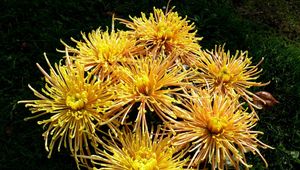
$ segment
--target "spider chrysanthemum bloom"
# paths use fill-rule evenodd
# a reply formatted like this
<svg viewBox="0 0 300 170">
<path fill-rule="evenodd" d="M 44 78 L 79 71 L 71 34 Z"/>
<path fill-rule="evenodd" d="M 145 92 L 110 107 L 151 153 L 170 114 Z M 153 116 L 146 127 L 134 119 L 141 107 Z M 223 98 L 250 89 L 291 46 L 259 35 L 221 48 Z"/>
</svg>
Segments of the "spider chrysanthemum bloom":
<svg viewBox="0 0 300 170">
<path fill-rule="evenodd" d="M 93 169 L 120 170 L 176 170 L 182 170 L 186 169 L 188 158 L 184 158 L 184 150 L 179 151 L 181 148 L 175 146 L 171 146 L 169 142 L 170 140 L 170 135 L 165 135 L 161 133 L 159 129 L 154 133 L 143 133 L 140 129 L 134 132 L 128 130 L 123 130 L 122 134 L 118 134 L 118 137 L 112 136 L 110 133 L 110 139 L 107 139 L 103 145 L 104 149 L 99 149 L 96 155 L 86 156 L 82 156 L 85 158 L 90 159 L 94 165 Z"/>
<path fill-rule="evenodd" d="M 129 31 L 137 40 L 140 45 L 144 46 L 147 51 L 151 52 L 151 54 L 155 55 L 159 54 L 162 50 L 168 54 L 174 52 L 184 55 L 188 57 L 190 53 L 193 53 L 199 50 L 200 48 L 198 41 L 203 38 L 196 37 L 196 32 L 194 24 L 190 24 L 186 17 L 184 18 L 180 17 L 177 12 L 173 12 L 170 10 L 164 13 L 161 9 L 154 8 L 154 12 L 150 14 L 149 18 L 146 17 L 145 13 L 141 13 L 142 17 L 130 17 L 132 21 L 130 21 L 123 19 L 118 19 L 123 23 L 130 29 Z"/>
<path fill-rule="evenodd" d="M 77 61 L 84 65 L 86 70 L 90 70 L 92 73 L 101 75 L 102 76 L 108 75 L 112 73 L 118 63 L 128 62 L 131 58 L 131 55 L 135 54 L 137 49 L 135 39 L 130 38 L 127 32 L 123 31 L 115 31 L 113 27 L 111 32 L 107 31 L 102 31 L 99 27 L 99 29 L 93 31 L 86 36 L 86 34 L 82 33 L 83 41 L 79 41 L 72 39 L 73 41 L 77 43 L 76 48 L 69 46 L 64 43 L 67 51 L 75 54 L 71 57 Z"/>
<path fill-rule="evenodd" d="M 254 96 L 260 99 L 260 98 L 253 93 L 248 90 L 250 87 L 259 86 L 264 86 L 270 83 L 269 82 L 265 83 L 255 82 L 255 81 L 259 76 L 263 69 L 258 69 L 258 67 L 262 61 L 262 60 L 256 65 L 252 65 L 251 58 L 248 57 L 248 52 L 241 52 L 237 51 L 235 55 L 231 56 L 229 51 L 226 53 L 223 46 L 216 46 L 215 50 L 199 53 L 202 64 L 199 65 L 200 73 L 198 77 L 195 82 L 199 84 L 200 87 L 207 87 L 215 92 L 220 92 L 228 95 L 234 97 L 238 95 L 241 96 L 250 106 L 252 110 L 252 106 L 256 107 L 252 102 Z M 261 98 L 262 103 L 264 101 Z"/>
<path fill-rule="evenodd" d="M 45 77 L 46 84 L 41 93 L 36 90 L 29 85 L 29 87 L 39 99 L 18 101 L 25 104 L 35 116 L 30 117 L 26 119 L 41 117 L 44 119 L 37 122 L 47 130 L 43 133 L 45 141 L 45 148 L 49 153 L 48 157 L 51 157 L 52 151 L 57 147 L 59 152 L 62 145 L 70 150 L 73 155 L 80 154 L 90 154 L 90 147 L 96 147 L 99 139 L 95 132 L 96 125 L 100 122 L 107 121 L 104 115 L 108 107 L 112 105 L 112 101 L 111 100 L 113 96 L 109 89 L 111 83 L 109 79 L 103 80 L 103 81 L 98 77 L 84 71 L 84 67 L 77 62 L 75 63 L 67 63 L 66 65 L 56 64 L 54 68 L 51 66 L 46 56 L 45 58 L 50 68 L 50 74 L 43 70 L 41 66 L 38 63 L 37 65 Z M 108 126 L 114 126 L 113 124 Z"/>
<path fill-rule="evenodd" d="M 175 105 L 181 102 L 175 98 L 184 87 L 190 85 L 190 83 L 183 81 L 191 74 L 191 70 L 183 70 L 180 64 L 174 65 L 174 57 L 168 56 L 168 57 L 160 55 L 154 61 L 152 57 L 144 57 L 137 59 L 133 65 L 122 64 L 124 66 L 119 68 L 118 74 L 120 82 L 117 87 L 117 96 L 119 103 L 118 105 L 123 107 L 121 111 L 116 115 L 121 118 L 121 123 L 123 124 L 128 115 L 136 114 L 135 125 L 135 129 L 142 126 L 143 132 L 147 131 L 146 111 L 152 114 L 156 114 L 162 121 L 174 120 L 179 116 L 184 116 L 184 111 L 179 107 Z M 135 104 L 138 108 L 138 112 L 130 112 Z"/>
<path fill-rule="evenodd" d="M 267 167 L 268 165 L 266 161 L 259 151 L 258 147 L 264 148 L 272 148 L 257 139 L 258 134 L 263 134 L 262 132 L 253 130 L 251 129 L 256 125 L 257 121 L 254 115 L 242 110 L 237 101 L 233 100 L 227 96 L 216 94 L 212 95 L 204 90 L 197 93 L 193 91 L 191 93 L 190 99 L 185 101 L 183 105 L 189 110 L 190 117 L 185 119 L 181 122 L 173 124 L 173 128 L 177 134 L 173 139 L 173 145 L 185 145 L 189 148 L 189 152 L 193 154 L 191 161 L 190 166 L 200 166 L 200 163 L 210 163 L 212 168 L 224 169 L 224 167 L 227 167 L 228 162 L 238 170 L 240 164 L 244 165 L 247 169 L 252 166 L 248 164 L 246 160 L 245 153 L 251 151 L 252 153 L 260 155 Z"/>
</svg>

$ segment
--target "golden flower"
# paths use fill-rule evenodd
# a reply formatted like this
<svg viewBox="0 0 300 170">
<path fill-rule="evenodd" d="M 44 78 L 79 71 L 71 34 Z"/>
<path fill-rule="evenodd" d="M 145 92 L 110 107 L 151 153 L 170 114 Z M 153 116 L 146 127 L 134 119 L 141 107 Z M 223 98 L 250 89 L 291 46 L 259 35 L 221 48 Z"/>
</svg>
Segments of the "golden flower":
<svg viewBox="0 0 300 170">
<path fill-rule="evenodd" d="M 118 63 L 122 62 L 126 62 L 132 58 L 130 56 L 136 53 L 137 47 L 135 41 L 135 39 L 131 39 L 128 35 L 128 33 L 124 31 L 115 31 L 113 27 L 110 34 L 108 30 L 104 32 L 100 29 L 93 31 L 86 36 L 84 33 L 82 33 L 83 41 L 79 41 L 72 39 L 73 41 L 77 43 L 76 48 L 71 47 L 64 43 L 66 47 L 66 51 L 70 52 L 74 54 L 73 58 L 85 66 L 85 70 L 91 70 L 92 73 L 102 75 L 108 75 L 113 72 L 114 68 Z"/>
<path fill-rule="evenodd" d="M 185 55 L 189 54 L 187 53 L 198 51 L 200 47 L 197 41 L 203 39 L 196 36 L 196 32 L 194 24 L 190 24 L 186 17 L 184 18 L 180 17 L 177 12 L 172 12 L 172 9 L 165 13 L 160 9 L 154 8 L 154 12 L 150 14 L 149 18 L 146 17 L 145 13 L 141 13 L 142 17 L 130 17 L 132 21 L 130 21 L 123 19 L 118 19 L 130 29 L 129 32 L 136 38 L 138 43 L 145 47 L 146 50 L 151 52 L 154 56 L 158 54 L 163 51 L 167 54 L 174 52 Z"/>
<path fill-rule="evenodd" d="M 185 145 L 193 155 L 189 166 L 199 166 L 203 162 L 211 164 L 212 169 L 224 169 L 226 165 L 226 161 L 229 161 L 231 165 L 235 167 L 235 169 L 239 169 L 240 162 L 247 169 L 252 166 L 246 163 L 245 152 L 249 151 L 260 156 L 267 166 L 269 165 L 261 154 L 258 148 L 259 147 L 266 149 L 271 147 L 263 143 L 257 139 L 257 134 L 263 134 L 263 132 L 251 130 L 256 125 L 257 121 L 253 114 L 251 114 L 241 109 L 236 100 L 220 94 L 214 94 L 213 96 L 205 90 L 201 90 L 198 94 L 192 90 L 190 100 L 186 100 L 183 105 L 189 110 L 190 116 L 186 118 L 181 122 L 172 125 L 173 129 L 177 132 L 177 135 L 173 137 L 173 145 Z"/>
<path fill-rule="evenodd" d="M 96 125 L 100 122 L 106 121 L 104 114 L 108 107 L 112 105 L 112 94 L 109 90 L 110 82 L 107 78 L 104 82 L 98 77 L 84 71 L 84 66 L 76 62 L 77 63 L 67 63 L 67 65 L 55 64 L 55 69 L 51 66 L 46 56 L 45 57 L 47 62 L 50 67 L 50 74 L 46 73 L 38 63 L 37 65 L 45 77 L 46 84 L 41 94 L 29 85 L 29 87 L 39 99 L 31 100 L 23 100 L 18 103 L 26 103 L 25 107 L 30 107 L 31 112 L 37 115 L 27 118 L 28 119 L 44 116 L 49 116 L 45 119 L 37 122 L 44 127 L 48 128 L 43 134 L 45 141 L 45 148 L 49 153 L 48 157 L 51 157 L 52 152 L 56 144 L 59 152 L 62 144 L 66 148 L 70 149 L 71 153 L 75 155 L 79 152 L 81 154 L 90 154 L 89 146 L 96 147 L 99 139 L 95 132 Z"/>
<path fill-rule="evenodd" d="M 189 70 L 183 70 L 181 65 L 174 65 L 173 58 L 170 56 L 166 57 L 162 55 L 153 60 L 151 57 L 148 57 L 137 59 L 133 65 L 129 65 L 123 64 L 123 67 L 119 69 L 118 74 L 120 83 L 118 85 L 117 95 L 119 102 L 118 106 L 124 107 L 116 116 L 122 116 L 121 124 L 123 124 L 128 114 L 136 114 L 135 112 L 130 112 L 136 103 L 138 106 L 138 111 L 135 122 L 135 129 L 142 126 L 143 132 L 147 131 L 146 112 L 150 110 L 151 114 L 154 113 L 163 121 L 169 120 L 171 121 L 184 114 L 180 107 L 175 105 L 181 102 L 175 98 L 179 93 L 179 91 L 185 86 L 191 84 L 183 81 L 192 72 Z"/>
<path fill-rule="evenodd" d="M 237 95 L 241 96 L 250 106 L 252 110 L 253 106 L 257 108 L 253 103 L 253 95 L 259 99 L 260 99 L 258 96 L 246 89 L 255 86 L 264 86 L 270 83 L 269 82 L 265 83 L 255 82 L 262 70 L 259 70 L 258 67 L 262 61 L 262 60 L 255 66 L 252 65 L 251 58 L 248 57 L 248 52 L 241 52 L 237 51 L 235 55 L 231 56 L 229 51 L 225 54 L 224 46 L 216 46 L 215 51 L 210 51 L 206 52 L 204 51 L 200 53 L 201 57 L 202 63 L 198 68 L 199 68 L 201 72 L 195 82 L 200 84 L 200 87 L 207 87 L 212 90 L 216 92 L 217 91 L 230 96 L 234 97 Z M 262 103 L 264 101 L 261 98 Z"/>
<path fill-rule="evenodd" d="M 184 170 L 188 162 L 188 158 L 184 159 L 184 150 L 180 151 L 181 148 L 173 146 L 170 146 L 170 135 L 164 135 L 164 133 L 161 133 L 159 127 L 156 133 L 143 133 L 139 128 L 137 131 L 133 132 L 128 129 L 117 135 L 117 138 L 110 134 L 110 139 L 107 139 L 103 146 L 104 150 L 100 149 L 97 151 L 97 155 L 85 156 L 81 156 L 87 159 L 91 159 L 91 160 L 94 165 L 93 169 L 120 170 Z"/>
</svg>

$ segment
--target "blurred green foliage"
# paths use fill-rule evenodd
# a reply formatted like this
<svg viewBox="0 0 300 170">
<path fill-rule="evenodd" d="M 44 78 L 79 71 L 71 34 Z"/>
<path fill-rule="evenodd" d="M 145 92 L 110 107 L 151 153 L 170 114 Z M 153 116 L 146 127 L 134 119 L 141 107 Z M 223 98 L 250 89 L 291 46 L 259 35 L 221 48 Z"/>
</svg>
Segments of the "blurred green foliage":
<svg viewBox="0 0 300 170">
<path fill-rule="evenodd" d="M 43 129 L 37 125 L 35 120 L 24 122 L 24 118 L 30 116 L 30 112 L 22 105 L 16 105 L 17 101 L 23 99 L 33 99 L 33 95 L 27 87 L 28 82 L 37 89 L 42 88 L 43 80 L 39 71 L 35 66 L 36 61 L 46 67 L 43 57 L 44 51 L 52 63 L 56 62 L 64 55 L 55 51 L 63 48 L 60 39 L 71 45 L 70 37 L 80 40 L 81 36 L 80 31 L 88 32 L 99 27 L 105 28 L 111 26 L 111 17 L 113 13 L 118 17 L 139 16 L 141 12 L 151 12 L 154 6 L 161 8 L 166 7 L 167 0 L 146 0 L 142 1 L 130 0 L 125 1 L 117 0 L 67 0 L 63 1 L 57 0 L 33 0 L 29 1 L 9 0 L 2 0 L 0 7 L 0 82 L 1 86 L 0 109 L 0 169 L 76 169 L 75 163 L 66 150 L 54 153 L 51 159 L 47 159 L 47 153 L 44 148 L 44 143 L 42 135 Z M 264 90 L 272 93 L 281 103 L 273 107 L 259 111 L 260 119 L 255 129 L 265 132 L 258 138 L 275 148 L 274 150 L 261 150 L 269 164 L 269 169 L 284 170 L 296 169 L 300 164 L 299 154 L 300 150 L 300 122 L 299 118 L 300 92 L 300 42 L 299 38 L 300 28 L 299 14 L 300 4 L 296 1 L 282 1 L 278 0 L 268 1 L 251 0 L 247 1 L 231 0 L 173 0 L 169 6 L 176 6 L 175 10 L 195 23 L 199 36 L 205 37 L 200 43 L 203 48 L 209 49 L 214 48 L 215 44 L 222 44 L 227 43 L 225 47 L 233 53 L 237 50 L 248 50 L 256 64 L 263 56 L 265 60 L 261 66 L 264 70 L 259 80 L 264 82 L 271 81 L 270 85 L 262 88 L 253 89 L 254 92 Z M 249 153 L 248 158 L 253 165 L 253 169 L 264 169 L 263 161 L 256 155 Z M 117 23 L 115 27 L 124 28 Z"/>
<path fill-rule="evenodd" d="M 289 0 L 285 1 L 281 0 L 262 1 L 256 0 L 249 0 L 242 3 L 238 8 L 239 13 L 242 15 L 258 22 L 263 23 L 275 28 L 278 32 L 286 36 L 291 39 L 299 40 L 300 36 L 300 22 L 299 18 L 300 12 L 300 1 L 296 0 Z"/>
</svg>

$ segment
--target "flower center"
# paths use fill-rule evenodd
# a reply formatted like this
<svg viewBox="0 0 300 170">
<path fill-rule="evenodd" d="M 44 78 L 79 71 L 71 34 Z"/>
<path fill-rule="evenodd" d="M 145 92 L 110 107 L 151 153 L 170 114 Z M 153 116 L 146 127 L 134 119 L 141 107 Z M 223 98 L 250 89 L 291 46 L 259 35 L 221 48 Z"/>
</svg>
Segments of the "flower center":
<svg viewBox="0 0 300 170">
<path fill-rule="evenodd" d="M 230 72 L 226 66 L 225 66 L 222 68 L 221 69 L 218 75 L 219 82 L 223 82 L 226 83 L 230 81 L 231 77 L 231 76 Z"/>
<path fill-rule="evenodd" d="M 162 41 L 169 40 L 172 36 L 173 32 L 170 29 L 165 22 L 160 22 L 159 24 L 158 22 L 157 29 L 157 39 L 162 40 Z"/>
<path fill-rule="evenodd" d="M 148 85 L 149 83 L 149 79 L 147 75 L 144 74 L 142 75 L 138 77 L 137 77 L 136 81 L 136 85 L 138 92 L 144 94 L 144 95 L 148 95 L 149 93 L 149 89 Z"/>
<path fill-rule="evenodd" d="M 73 110 L 79 110 L 83 108 L 87 102 L 88 101 L 87 97 L 87 93 L 88 92 L 84 91 L 80 93 L 71 94 L 67 96 L 66 101 L 66 105 L 70 107 Z"/>
<path fill-rule="evenodd" d="M 225 120 L 218 117 L 212 117 L 209 122 L 208 125 L 208 130 L 213 134 L 218 134 L 222 133 L 222 132 L 224 128 L 225 125 L 226 127 L 226 122 Z"/>
<path fill-rule="evenodd" d="M 156 158 L 156 153 L 154 152 L 150 149 L 145 147 L 141 147 L 136 153 L 132 166 L 133 169 L 136 170 L 155 170 L 159 169 L 158 166 L 158 164 Z"/>
</svg>

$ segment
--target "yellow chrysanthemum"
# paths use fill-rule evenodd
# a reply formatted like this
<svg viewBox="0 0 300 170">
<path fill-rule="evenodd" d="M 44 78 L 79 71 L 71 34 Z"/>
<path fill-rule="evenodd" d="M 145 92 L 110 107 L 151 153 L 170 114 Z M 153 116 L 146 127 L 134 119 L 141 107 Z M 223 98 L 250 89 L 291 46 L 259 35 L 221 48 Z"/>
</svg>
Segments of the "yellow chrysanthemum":
<svg viewBox="0 0 300 170">
<path fill-rule="evenodd" d="M 153 60 L 152 58 L 148 57 L 137 59 L 133 65 L 123 65 L 123 67 L 119 69 L 118 74 L 120 83 L 118 85 L 117 96 L 119 101 L 119 105 L 124 109 L 115 115 L 121 117 L 121 123 L 123 124 L 128 114 L 136 114 L 136 112 L 130 112 L 133 106 L 137 103 L 138 111 L 135 122 L 135 129 L 138 127 L 142 127 L 143 131 L 147 131 L 147 127 L 146 114 L 147 110 L 157 115 L 161 120 L 165 121 L 169 120 L 171 121 L 175 119 L 183 113 L 181 108 L 175 105 L 181 102 L 174 97 L 179 94 L 179 92 L 182 88 L 190 84 L 183 81 L 191 73 L 190 70 L 183 70 L 179 64 L 175 65 L 171 56 L 167 57 L 162 55 Z"/>
<path fill-rule="evenodd" d="M 236 100 L 220 94 L 214 94 L 213 96 L 204 90 L 197 93 L 193 91 L 189 99 L 184 102 L 184 106 L 189 110 L 190 116 L 186 118 L 181 122 L 173 124 L 173 128 L 177 134 L 173 139 L 173 145 L 186 145 L 193 154 L 190 165 L 188 166 L 200 166 L 200 163 L 206 162 L 203 164 L 210 163 L 212 168 L 224 169 L 227 165 L 227 161 L 238 170 L 240 163 L 248 169 L 251 165 L 247 164 L 245 154 L 245 152 L 251 151 L 252 153 L 260 155 L 267 167 L 268 165 L 266 161 L 261 154 L 258 147 L 264 148 L 272 148 L 257 139 L 257 134 L 263 134 L 263 132 L 251 130 L 256 125 L 257 121 L 253 114 L 251 114 L 241 109 Z"/>
<path fill-rule="evenodd" d="M 96 155 L 87 156 L 83 156 L 84 158 L 91 159 L 94 165 L 93 169 L 120 170 L 182 170 L 186 169 L 188 158 L 184 159 L 184 150 L 180 151 L 181 148 L 173 146 L 170 146 L 170 135 L 164 135 L 162 132 L 161 134 L 159 129 L 154 133 L 144 133 L 139 130 L 133 132 L 127 129 L 120 134 L 118 134 L 117 138 L 110 134 L 110 139 L 106 139 L 106 143 L 103 144 L 104 150 L 98 150 Z"/>
<path fill-rule="evenodd" d="M 26 103 L 25 107 L 29 107 L 31 111 L 35 116 L 27 118 L 28 119 L 34 118 L 42 116 L 46 116 L 44 120 L 39 121 L 37 123 L 48 129 L 43 134 L 45 141 L 45 148 L 49 153 L 48 157 L 51 157 L 52 152 L 56 144 L 59 152 L 62 144 L 71 151 L 72 154 L 90 154 L 89 146 L 96 147 L 99 139 L 95 132 L 96 125 L 100 122 L 107 121 L 103 113 L 105 113 L 108 107 L 112 105 L 112 92 L 108 89 L 110 85 L 110 81 L 107 78 L 104 82 L 98 77 L 84 71 L 84 67 L 78 63 L 68 63 L 67 65 L 55 64 L 55 69 L 51 66 L 47 58 L 45 59 L 50 67 L 50 74 L 46 73 L 37 63 L 38 67 L 44 75 L 46 83 L 45 87 L 41 93 L 37 91 L 29 85 L 29 87 L 39 99 L 31 100 L 23 100 L 18 103 Z M 114 126 L 112 124 L 108 126 Z"/>
<path fill-rule="evenodd" d="M 167 54 L 174 52 L 184 55 L 188 55 L 188 53 L 194 52 L 199 50 L 201 48 L 197 42 L 203 38 L 196 37 L 196 32 L 194 24 L 190 24 L 186 17 L 184 18 L 180 17 L 177 12 L 172 12 L 172 10 L 165 13 L 160 9 L 154 8 L 154 12 L 150 14 L 148 19 L 145 14 L 141 13 L 142 17 L 130 17 L 132 21 L 122 19 L 118 19 L 123 23 L 132 30 L 128 31 L 135 37 L 140 45 L 144 46 L 146 50 L 154 55 L 158 54 L 163 50 Z"/>
<path fill-rule="evenodd" d="M 114 68 L 118 63 L 122 62 L 126 62 L 132 58 L 130 56 L 136 53 L 137 48 L 135 40 L 129 37 L 127 32 L 123 31 L 115 31 L 112 27 L 112 32 L 111 30 L 110 34 L 108 30 L 104 32 L 100 28 L 94 31 L 93 31 L 86 36 L 84 33 L 82 33 L 83 41 L 77 41 L 73 39 L 72 40 L 77 43 L 76 48 L 70 47 L 64 43 L 68 52 L 74 53 L 73 58 L 77 61 L 84 65 L 86 70 L 91 70 L 92 73 L 97 74 L 104 75 L 108 75 L 113 72 Z"/>
<path fill-rule="evenodd" d="M 207 87 L 215 92 L 220 92 L 228 95 L 234 97 L 238 95 L 242 97 L 245 101 L 249 103 L 252 109 L 252 106 L 256 107 L 252 102 L 254 96 L 261 99 L 253 93 L 247 89 L 254 86 L 264 86 L 270 83 L 265 83 L 255 82 L 262 70 L 258 70 L 258 66 L 261 62 L 254 66 L 252 65 L 251 58 L 248 57 L 248 52 L 241 52 L 237 51 L 235 55 L 231 56 L 229 51 L 226 53 L 223 46 L 216 46 L 215 51 L 200 52 L 202 64 L 198 67 L 201 71 L 198 77 L 195 82 L 200 84 L 200 87 Z"/>
</svg>

